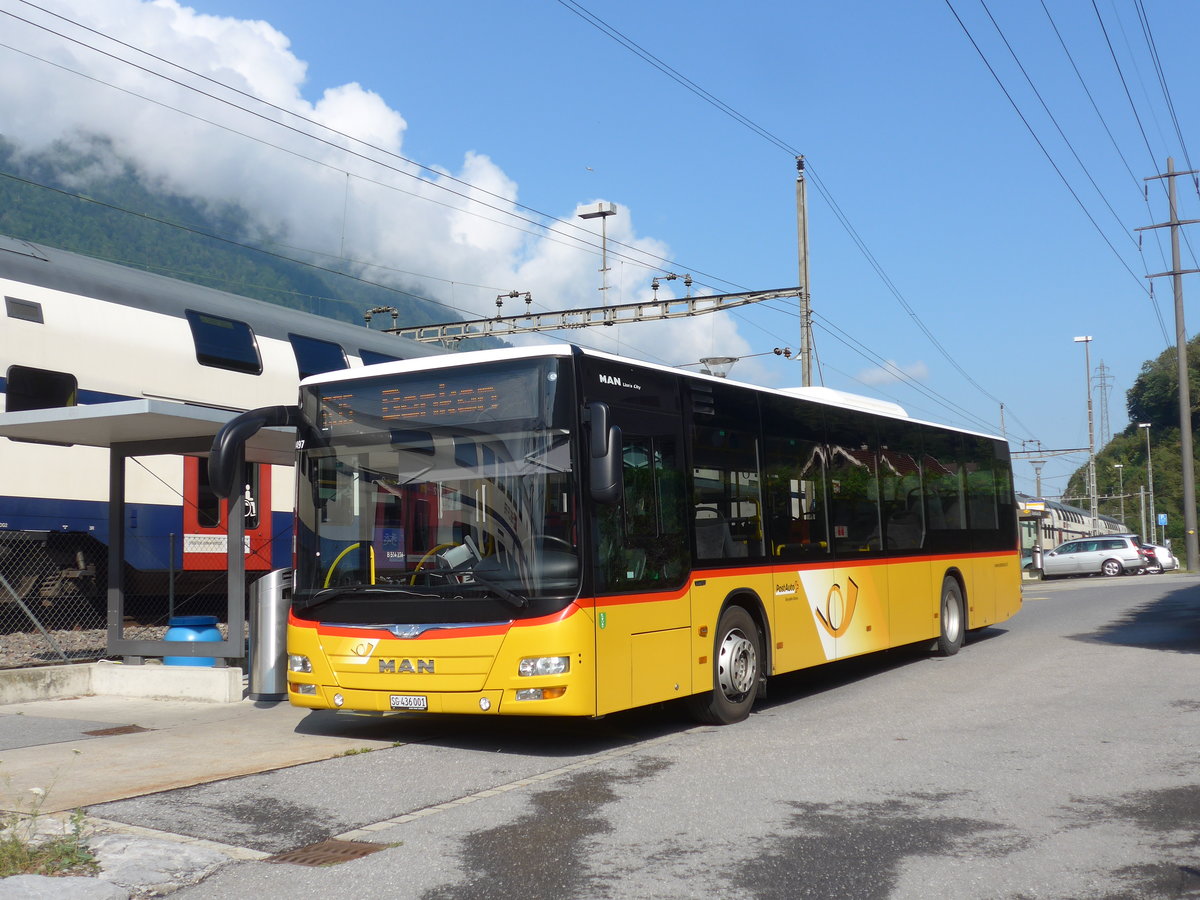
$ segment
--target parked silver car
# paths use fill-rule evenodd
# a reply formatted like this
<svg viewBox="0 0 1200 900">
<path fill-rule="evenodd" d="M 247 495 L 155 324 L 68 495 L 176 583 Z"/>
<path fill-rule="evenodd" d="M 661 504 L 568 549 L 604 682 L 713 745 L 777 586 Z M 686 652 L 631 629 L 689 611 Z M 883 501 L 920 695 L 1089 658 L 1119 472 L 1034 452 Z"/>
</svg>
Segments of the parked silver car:
<svg viewBox="0 0 1200 900">
<path fill-rule="evenodd" d="M 1153 573 L 1160 573 L 1178 568 L 1178 561 L 1169 548 L 1161 545 L 1143 544 L 1142 547 L 1150 554 L 1149 565 L 1145 571 Z"/>
<path fill-rule="evenodd" d="M 1100 574 L 1111 576 L 1139 572 L 1148 566 L 1148 558 L 1142 551 L 1138 538 L 1133 535 L 1107 535 L 1078 539 L 1069 541 L 1043 555 L 1043 573 L 1046 577 Z"/>
</svg>

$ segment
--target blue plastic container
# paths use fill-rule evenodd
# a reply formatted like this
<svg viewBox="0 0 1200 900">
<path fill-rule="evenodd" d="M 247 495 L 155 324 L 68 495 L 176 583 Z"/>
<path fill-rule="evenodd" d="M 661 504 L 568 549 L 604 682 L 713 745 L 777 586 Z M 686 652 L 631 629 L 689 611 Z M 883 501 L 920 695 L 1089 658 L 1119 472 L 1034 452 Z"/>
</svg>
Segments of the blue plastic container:
<svg viewBox="0 0 1200 900">
<path fill-rule="evenodd" d="M 164 636 L 165 641 L 221 641 L 223 638 L 217 626 L 217 616 L 201 616 L 178 616 L 170 618 L 168 622 L 169 627 Z M 176 666 L 215 667 L 215 657 L 165 656 L 163 660 L 164 665 Z"/>
</svg>

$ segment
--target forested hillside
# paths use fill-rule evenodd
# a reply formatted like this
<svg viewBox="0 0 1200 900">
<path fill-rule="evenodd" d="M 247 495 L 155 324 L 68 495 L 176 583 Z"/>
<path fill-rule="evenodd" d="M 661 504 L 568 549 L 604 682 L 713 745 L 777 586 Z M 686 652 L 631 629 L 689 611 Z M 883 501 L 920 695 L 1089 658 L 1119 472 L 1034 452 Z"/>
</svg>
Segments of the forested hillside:
<svg viewBox="0 0 1200 900">
<path fill-rule="evenodd" d="M 416 285 L 376 286 L 336 272 L 339 261 L 309 256 L 286 246 L 286 235 L 251 234 L 249 214 L 234 204 L 217 209 L 191 198 L 148 187 L 129 164 L 122 163 L 106 144 L 97 140 L 86 154 L 60 147 L 54 154 L 31 159 L 17 154 L 12 144 L 0 139 L 0 233 L 111 261 L 316 314 L 362 325 L 365 310 L 379 306 L 396 307 L 402 326 L 461 320 L 464 315 L 420 296 L 426 289 Z"/>
<path fill-rule="evenodd" d="M 1101 513 L 1119 517 L 1122 486 L 1125 497 L 1125 522 L 1133 530 L 1140 531 L 1139 487 L 1150 485 L 1146 461 L 1146 429 L 1140 429 L 1137 423 L 1149 423 L 1152 468 L 1156 511 L 1168 515 L 1167 537 L 1181 541 L 1175 547 L 1182 548 L 1183 526 L 1182 501 L 1182 472 L 1178 402 L 1177 354 L 1173 346 L 1153 360 L 1146 361 L 1126 396 L 1130 424 L 1096 453 L 1096 474 Z M 1200 423 L 1197 407 L 1200 402 L 1200 335 L 1188 344 L 1189 374 L 1193 432 Z M 1087 508 L 1086 464 L 1071 477 L 1066 495 L 1076 505 Z"/>
</svg>

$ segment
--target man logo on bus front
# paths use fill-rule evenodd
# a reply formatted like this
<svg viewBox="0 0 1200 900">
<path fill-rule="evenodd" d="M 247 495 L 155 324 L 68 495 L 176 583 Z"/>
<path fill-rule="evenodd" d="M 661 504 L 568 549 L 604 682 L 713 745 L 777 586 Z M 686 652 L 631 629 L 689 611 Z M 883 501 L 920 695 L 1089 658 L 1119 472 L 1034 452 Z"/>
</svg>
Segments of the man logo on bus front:
<svg viewBox="0 0 1200 900">
<path fill-rule="evenodd" d="M 380 659 L 378 663 L 379 673 L 406 674 L 435 674 L 435 661 L 431 659 L 416 659 L 414 666 L 414 661 L 409 659 Z"/>
</svg>

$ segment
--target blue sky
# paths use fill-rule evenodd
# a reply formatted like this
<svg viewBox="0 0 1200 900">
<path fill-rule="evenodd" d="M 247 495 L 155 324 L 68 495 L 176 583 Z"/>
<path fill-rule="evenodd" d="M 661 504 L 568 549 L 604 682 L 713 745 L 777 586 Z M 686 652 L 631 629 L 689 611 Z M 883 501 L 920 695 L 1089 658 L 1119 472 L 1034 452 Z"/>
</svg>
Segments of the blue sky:
<svg viewBox="0 0 1200 900">
<path fill-rule="evenodd" d="M 1170 269 L 1168 243 L 1150 234 L 1141 253 L 1134 230 L 1168 217 L 1160 183 L 1143 198 L 1143 179 L 1164 170 L 1168 154 L 1184 170 L 1198 120 L 1195 60 L 1200 4 L 1170 0 L 926 0 L 922 2 L 600 2 L 312 3 L 253 0 L 145 4 L 132 0 L 43 0 L 46 9 L 297 111 L 491 192 L 428 225 L 421 205 L 448 201 L 387 170 L 186 96 L 146 74 L 22 24 L 6 28 L 12 44 L 42 59 L 0 49 L 0 75 L 31 85 L 27 105 L 8 91 L 6 136 L 36 147 L 79 131 L 114 131 L 118 147 L 143 156 L 146 173 L 173 188 L 261 204 L 264 227 L 308 249 L 330 249 L 404 271 L 403 284 L 486 315 L 499 289 L 531 290 L 542 308 L 598 303 L 597 252 L 563 236 L 583 207 L 615 202 L 612 301 L 646 298 L 654 271 L 692 272 L 703 292 L 790 287 L 797 283 L 794 149 L 808 159 L 811 289 L 819 376 L 827 386 L 896 400 L 919 418 L 999 432 L 1002 418 L 1016 450 L 1029 438 L 1050 449 L 1087 446 L 1085 360 L 1074 335 L 1092 335 L 1091 360 L 1110 374 L 1109 431 L 1126 427 L 1125 395 L 1142 364 L 1175 338 L 1169 279 L 1158 279 L 1152 303 L 1144 274 Z M 776 385 L 799 384 L 799 365 L 769 354 L 774 347 L 798 348 L 798 320 L 785 303 L 676 324 L 574 332 L 580 342 L 676 365 L 710 355 L 742 356 L 731 376 Z M 161 114 L 126 96 L 127 112 L 97 114 L 116 102 L 107 86 L 46 68 L 46 57 L 259 136 L 258 144 L 198 123 L 155 125 Z M 585 9 L 775 138 L 769 140 L 714 107 L 580 17 Z M 521 212 L 551 229 L 516 232 L 494 208 L 494 194 L 550 217 Z M 1044 492 L 1057 495 L 1086 455 L 1053 458 L 1044 471 Z M 21 0 L 0 0 L 0 9 L 75 34 Z M 1184 143 L 1179 140 L 1138 14 L 1143 9 Z M 1180 216 L 1200 219 L 1196 189 L 1180 178 Z M 319 170 L 286 158 L 267 144 L 321 156 Z M 1033 492 L 1033 467 L 1017 462 L 1018 488 Z M 915 387 L 879 370 L 883 360 L 910 374 Z M 406 183 L 400 196 L 379 182 Z M 1184 267 L 1197 267 L 1186 243 Z"/>
</svg>

